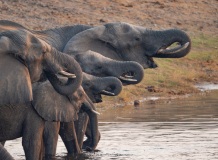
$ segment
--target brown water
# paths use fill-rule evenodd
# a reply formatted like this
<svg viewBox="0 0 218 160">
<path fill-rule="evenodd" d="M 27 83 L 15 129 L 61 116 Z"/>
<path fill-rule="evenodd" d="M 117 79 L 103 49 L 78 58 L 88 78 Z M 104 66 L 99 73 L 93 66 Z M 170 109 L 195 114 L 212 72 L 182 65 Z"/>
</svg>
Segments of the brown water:
<svg viewBox="0 0 218 160">
<path fill-rule="evenodd" d="M 218 92 L 216 89 L 215 91 L 195 97 L 191 96 L 183 99 L 167 100 L 165 102 L 159 103 L 155 101 L 151 101 L 137 107 L 129 106 L 119 107 L 115 107 L 108 109 L 101 109 L 97 110 L 102 113 L 99 117 L 100 121 L 100 130 L 102 137 L 98 146 L 99 151 L 94 153 L 85 153 L 76 159 L 86 159 L 107 160 L 111 159 L 126 160 L 132 159 L 137 160 L 143 160 L 147 159 L 156 160 L 207 160 L 218 160 Z M 21 139 L 17 139 L 6 143 L 6 147 L 11 154 L 18 160 L 24 159 L 24 155 L 21 143 Z M 57 153 L 57 159 L 66 159 L 66 151 L 63 144 L 59 138 Z M 68 157 L 69 160 L 72 157 Z"/>
</svg>

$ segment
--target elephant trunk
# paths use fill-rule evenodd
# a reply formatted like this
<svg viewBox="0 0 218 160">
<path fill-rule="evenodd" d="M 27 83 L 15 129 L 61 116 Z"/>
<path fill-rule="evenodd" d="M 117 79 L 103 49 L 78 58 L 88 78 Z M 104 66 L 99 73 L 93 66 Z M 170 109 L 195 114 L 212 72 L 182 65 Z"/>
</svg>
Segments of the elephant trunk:
<svg viewBox="0 0 218 160">
<path fill-rule="evenodd" d="M 154 31 L 155 36 L 153 36 L 157 38 L 157 40 L 153 42 L 158 44 L 157 45 L 159 44 L 158 49 L 155 53 L 156 54 L 151 56 L 153 57 L 162 58 L 180 58 L 186 56 L 189 52 L 191 48 L 191 41 L 189 37 L 184 31 L 176 29 L 169 29 L 171 30 L 159 31 Z M 170 47 L 170 46 L 175 43 L 177 43 L 177 46 L 175 47 Z M 171 48 L 168 48 L 169 47 Z"/>
<path fill-rule="evenodd" d="M 95 150 L 100 139 L 99 136 L 100 138 L 98 127 L 98 118 L 96 113 L 95 108 L 93 104 L 89 98 L 88 97 L 86 101 L 85 101 L 81 107 L 81 109 L 85 111 L 88 115 L 90 121 L 91 129 L 91 142 L 87 147 L 86 145 L 86 150 L 88 151 L 92 151 Z"/>
<path fill-rule="evenodd" d="M 70 95 L 76 91 L 81 84 L 82 82 L 82 71 L 79 65 L 75 59 L 74 58 L 60 52 L 53 48 L 52 49 L 52 54 L 51 56 L 47 55 L 46 60 L 47 67 L 45 71 L 46 75 L 48 79 L 51 83 L 55 90 L 59 93 L 63 95 Z M 69 78 L 66 84 L 61 83 L 55 74 L 52 74 L 57 72 L 61 75 Z M 52 73 L 51 72 L 48 71 L 52 71 Z"/>
<path fill-rule="evenodd" d="M 111 76 L 114 76 L 120 79 L 123 84 L 127 85 L 132 84 L 136 84 L 141 82 L 144 76 L 144 72 L 143 68 L 139 63 L 131 61 L 119 62 L 121 61 L 116 61 L 114 66 L 108 67 L 110 72 Z"/>
<path fill-rule="evenodd" d="M 1 144 L 0 145 L 0 159 L 5 160 L 15 160 L 13 158 Z"/>
<path fill-rule="evenodd" d="M 122 84 L 120 80 L 115 77 L 102 77 L 104 78 L 100 78 L 98 79 L 99 83 L 97 81 L 97 84 L 104 84 L 100 86 L 102 87 L 98 89 L 100 89 L 100 94 L 106 95 L 109 96 L 115 96 L 119 94 L 122 90 Z"/>
</svg>

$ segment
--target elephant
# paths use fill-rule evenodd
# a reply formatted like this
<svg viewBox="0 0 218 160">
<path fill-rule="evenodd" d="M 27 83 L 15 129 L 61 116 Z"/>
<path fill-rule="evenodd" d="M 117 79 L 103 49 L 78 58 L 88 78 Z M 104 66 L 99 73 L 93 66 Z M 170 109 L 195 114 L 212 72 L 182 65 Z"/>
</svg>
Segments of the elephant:
<svg viewBox="0 0 218 160">
<path fill-rule="evenodd" d="M 75 133 L 73 120 L 77 119 L 77 113 L 80 107 L 82 108 L 80 112 L 88 114 L 90 119 L 94 119 L 93 125 L 89 128 L 93 131 L 91 131 L 91 137 L 92 143 L 88 146 L 90 150 L 93 150 L 96 146 L 100 138 L 100 134 L 98 130 L 97 120 L 95 112 L 93 112 L 94 107 L 92 102 L 97 102 L 101 101 L 101 94 L 107 95 L 114 96 L 120 93 L 122 89 L 122 84 L 117 78 L 113 77 L 97 77 L 83 73 L 83 81 L 82 85 L 84 89 L 88 94 L 86 94 L 81 87 L 69 97 L 63 96 L 57 93 L 53 88 L 48 81 L 35 83 L 33 85 L 33 93 L 34 97 L 33 99 L 32 108 L 42 117 L 33 117 L 35 122 L 37 118 L 43 118 L 44 122 L 43 139 L 45 150 L 45 157 L 49 159 L 50 158 L 55 156 L 59 129 L 60 129 L 60 134 L 67 149 L 71 153 L 81 153 L 81 148 L 77 141 L 77 138 Z M 50 122 L 55 120 L 59 122 Z M 39 126 L 33 126 L 35 129 Z M 40 133 L 34 129 L 34 132 Z M 57 114 L 57 112 L 61 112 L 61 114 Z M 89 95 L 90 99 L 86 96 Z M 59 123 L 63 120 L 64 122 Z M 27 127 L 32 127 L 32 126 L 26 126 Z M 41 142 L 40 140 L 37 141 Z"/>
<path fill-rule="evenodd" d="M 150 30 L 140 26 L 137 26 L 122 22 L 114 23 L 108 23 L 104 25 L 94 27 L 83 31 L 77 34 L 71 38 L 65 46 L 63 52 L 70 55 L 74 55 L 91 50 L 99 53 L 106 57 L 117 60 L 124 61 L 133 61 L 137 62 L 142 65 L 144 69 L 149 68 L 154 68 L 158 65 L 154 62 L 153 58 L 180 58 L 186 56 L 189 52 L 191 48 L 191 41 L 188 35 L 183 31 L 178 29 L 156 30 Z M 170 46 L 175 43 L 179 44 L 174 47 Z"/>
<path fill-rule="evenodd" d="M 66 96 L 62 95 L 55 91 L 51 84 L 47 81 L 43 82 L 35 83 L 33 85 L 33 102 L 17 105 L 9 105 L 1 106 L 0 111 L 0 119 L 1 121 L 0 126 L 1 130 L 0 135 L 0 141 L 3 141 L 17 138 L 22 136 L 22 143 L 25 153 L 26 159 L 32 159 L 37 160 L 42 158 L 40 154 L 41 152 L 41 148 L 43 145 L 43 138 L 47 134 L 46 130 L 48 128 L 46 124 L 53 121 L 66 122 L 71 122 L 77 119 L 77 114 L 80 108 L 81 107 L 89 116 L 91 124 L 92 136 L 93 143 L 92 146 L 94 147 L 97 145 L 99 137 L 97 113 L 94 106 L 91 101 L 88 97 L 83 90 L 81 86 L 71 95 Z M 54 135 L 54 131 L 49 134 Z M 84 104 L 81 106 L 82 102 Z"/>
<path fill-rule="evenodd" d="M 20 29 L 14 28 L 10 26 L 0 24 L 0 65 L 1 71 L 0 78 L 1 76 L 0 86 L 1 90 L 0 95 L 0 105 L 21 103 L 31 101 L 33 96 L 31 83 L 39 81 L 47 77 L 57 92 L 64 95 L 71 94 L 81 85 L 82 77 L 82 72 L 80 67 L 78 63 L 71 57 L 58 51 L 42 40 L 36 37 L 31 33 L 24 29 Z M 55 75 L 57 73 L 63 76 L 69 77 L 68 81 L 65 85 L 61 85 Z"/>
<path fill-rule="evenodd" d="M 23 136 L 23 145 L 27 159 L 38 159 L 38 155 L 36 149 L 40 146 L 41 142 L 37 140 L 42 134 L 44 121 L 32 107 L 33 94 L 32 91 L 32 84 L 43 79 L 48 78 L 55 90 L 59 93 L 67 96 L 75 92 L 81 84 L 82 78 L 82 72 L 78 63 L 71 57 L 58 51 L 42 40 L 38 38 L 27 30 L 23 29 L 19 29 L 9 26 L 0 24 L 0 65 L 1 71 L 0 78 L 1 76 L 0 86 L 1 90 L 0 95 L 0 141 L 4 141 L 9 139 L 13 139 L 18 137 Z M 67 83 L 64 84 L 60 82 L 56 75 L 57 74 L 68 78 Z M 30 121 L 35 118 L 36 118 L 36 121 Z"/>
<path fill-rule="evenodd" d="M 74 126 L 74 122 L 67 122 L 69 123 L 63 122 L 50 122 L 46 121 L 46 125 L 45 130 L 46 134 L 44 134 L 45 148 L 45 157 L 50 158 L 55 156 L 58 136 L 58 131 L 67 149 L 68 154 L 72 154 L 81 153 L 82 145 L 82 141 L 77 142 L 77 134 Z M 89 106 L 94 102 L 101 102 L 101 94 L 105 95 L 114 96 L 118 95 L 122 89 L 122 84 L 117 78 L 113 77 L 97 77 L 83 73 L 83 81 L 82 86 L 85 92 L 88 96 L 86 97 L 86 94 L 82 93 L 85 97 L 85 100 L 89 99 Z M 47 94 L 44 90 L 48 91 L 47 86 L 39 92 L 43 94 L 38 94 L 36 99 L 38 104 L 41 104 L 37 106 L 49 105 L 54 106 L 58 104 L 52 101 L 56 98 L 59 103 L 57 103 L 62 105 L 67 106 L 66 101 L 64 101 L 63 96 L 56 94 L 51 93 Z M 90 129 L 96 131 L 93 137 L 93 131 L 89 133 L 91 133 L 89 139 L 92 142 L 85 148 L 91 151 L 94 150 L 97 145 L 97 143 L 100 139 L 100 132 L 93 127 L 95 125 L 91 125 Z M 79 111 L 79 114 L 87 114 L 87 111 L 85 110 L 83 105 L 88 103 L 84 100 L 81 108 L 83 109 Z M 82 133 L 78 132 L 83 135 L 78 137 L 83 137 L 85 132 Z M 93 116 L 88 116 L 89 118 L 93 118 Z M 45 106 L 41 108 L 46 108 Z M 87 127 L 83 125 L 82 127 Z"/>
<path fill-rule="evenodd" d="M 83 56 L 84 52 L 80 52 L 80 54 L 78 54 L 73 58 L 76 58 L 82 68 L 84 72 L 98 76 L 105 76 L 101 73 L 104 72 L 101 70 L 105 70 L 104 73 L 107 76 L 114 76 L 121 79 L 124 83 L 131 84 L 136 84 L 140 82 L 143 78 L 144 75 L 143 70 L 141 66 L 135 62 L 125 62 L 115 61 L 113 60 L 100 55 L 97 53 L 90 50 L 91 51 L 85 52 L 87 56 Z M 19 24 L 11 21 L 4 20 L 0 20 L 0 24 L 2 24 L 10 26 L 27 30 L 33 34 L 34 35 L 42 39 L 46 42 L 60 51 L 66 50 L 66 53 L 71 52 L 65 46 L 73 42 L 71 42 L 72 37 L 73 37 L 79 33 L 94 27 L 83 25 L 78 25 L 68 26 L 57 28 L 41 31 L 34 31 L 30 30 Z M 128 77 L 127 73 L 133 75 L 129 76 Z M 111 67 L 111 70 L 107 69 Z M 114 71 L 116 69 L 116 74 Z M 74 54 L 70 54 L 68 55 L 72 55 Z M 92 61 L 93 59 L 93 62 L 89 62 Z"/>
<path fill-rule="evenodd" d="M 0 142 L 0 159 L 5 160 L 14 160 L 14 159 L 7 151 L 2 145 Z"/>
</svg>

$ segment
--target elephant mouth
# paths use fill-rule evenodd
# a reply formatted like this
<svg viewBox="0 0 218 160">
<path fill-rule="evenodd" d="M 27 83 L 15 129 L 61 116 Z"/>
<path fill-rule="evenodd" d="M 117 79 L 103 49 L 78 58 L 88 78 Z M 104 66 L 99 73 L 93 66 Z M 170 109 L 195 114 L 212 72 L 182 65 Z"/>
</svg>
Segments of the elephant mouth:
<svg viewBox="0 0 218 160">
<path fill-rule="evenodd" d="M 178 42 L 175 42 L 175 43 L 160 47 L 157 51 L 155 55 L 157 55 L 158 58 L 158 55 L 163 54 L 176 54 L 182 52 L 182 51 L 187 49 L 190 44 L 190 42 L 185 42 L 187 43 L 182 44 Z"/>
<path fill-rule="evenodd" d="M 121 82 L 125 84 L 125 83 L 129 84 L 139 81 L 133 77 L 135 77 L 135 72 L 131 71 L 129 72 L 124 73 L 118 78 L 122 81 Z"/>
<path fill-rule="evenodd" d="M 94 96 L 95 102 L 93 103 L 98 103 L 102 102 L 102 98 L 101 94 L 94 94 Z"/>
</svg>

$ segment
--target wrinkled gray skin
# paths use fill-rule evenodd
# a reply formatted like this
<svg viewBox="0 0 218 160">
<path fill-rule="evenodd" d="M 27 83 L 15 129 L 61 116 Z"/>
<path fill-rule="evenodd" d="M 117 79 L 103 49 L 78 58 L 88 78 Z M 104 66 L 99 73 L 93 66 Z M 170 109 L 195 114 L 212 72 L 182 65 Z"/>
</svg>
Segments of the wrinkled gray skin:
<svg viewBox="0 0 218 160">
<path fill-rule="evenodd" d="M 99 53 L 106 57 L 117 60 L 122 61 L 135 61 L 141 64 L 145 68 L 153 68 L 157 67 L 152 58 L 152 57 L 163 58 L 178 58 L 183 57 L 189 53 L 191 47 L 191 43 L 190 39 L 186 33 L 180 30 L 176 29 L 163 30 L 161 31 L 149 30 L 143 27 L 133 25 L 120 22 L 122 23 L 110 23 L 100 26 L 91 28 L 77 34 L 70 39 L 65 47 L 63 51 L 70 55 L 74 55 L 91 50 Z M 168 47 L 174 43 L 178 43 L 177 46 L 170 49 Z"/>
<path fill-rule="evenodd" d="M 182 30 L 172 29 L 160 31 L 149 30 L 145 28 L 125 23 L 109 23 L 104 25 L 96 27 L 85 26 L 81 25 L 64 27 L 44 31 L 34 32 L 37 34 L 48 43 L 55 47 L 59 50 L 63 50 L 67 53 L 74 56 L 82 52 L 86 52 L 89 50 L 95 51 L 105 56 L 116 60 L 127 61 L 135 61 L 141 64 L 145 68 L 153 68 L 157 67 L 152 57 L 163 58 L 179 58 L 187 55 L 190 50 L 191 46 L 191 42 L 188 36 Z M 174 43 L 178 43 L 178 46 L 170 49 L 166 48 Z M 130 73 L 124 77 L 132 78 L 134 74 Z"/>
<path fill-rule="evenodd" d="M 3 160 L 15 160 L 13 158 L 1 144 L 0 142 L 0 159 Z"/>
<path fill-rule="evenodd" d="M 71 95 L 65 96 L 58 94 L 47 80 L 46 82 L 33 83 L 33 102 L 28 104 L 19 105 L 3 106 L 0 109 L 0 120 L 4 119 L 6 123 L 0 123 L 0 128 L 3 128 L 0 133 L 0 141 L 3 141 L 17 138 L 22 136 L 22 143 L 25 153 L 26 159 L 35 160 L 42 159 L 41 148 L 43 145 L 43 138 L 45 146 L 46 153 L 49 153 L 50 148 L 54 147 L 51 145 L 55 145 L 54 139 L 55 131 L 57 136 L 59 130 L 60 122 L 56 122 L 52 123 L 52 121 L 72 122 L 76 120 L 78 112 L 80 108 L 86 112 L 90 119 L 91 125 L 91 133 L 93 141 L 91 147 L 95 148 L 99 140 L 98 121 L 96 113 L 94 113 L 95 108 L 93 104 L 84 91 L 81 87 L 75 92 Z M 74 143 L 77 147 L 77 152 L 80 153 L 80 150 L 75 133 L 74 135 Z M 47 125 L 51 123 L 55 125 L 53 125 L 53 130 L 48 129 L 52 127 L 52 125 Z M 2 112 L 2 109 L 11 115 L 10 116 L 4 112 Z M 70 133 L 71 136 L 76 131 Z M 46 154 L 46 158 L 47 157 L 51 156 Z M 16 123 L 12 122 L 14 119 Z"/>
<path fill-rule="evenodd" d="M 105 25 L 91 28 L 77 34 L 69 40 L 63 51 L 63 52 L 73 56 L 80 64 L 83 70 L 90 71 L 88 67 L 89 63 L 93 62 L 94 60 L 98 61 L 100 59 L 88 58 L 92 56 L 89 50 L 94 51 L 104 56 L 115 60 L 124 61 L 134 61 L 140 63 L 144 69 L 149 68 L 153 68 L 158 67 L 153 60 L 153 57 L 162 58 L 179 58 L 183 57 L 189 53 L 191 47 L 191 43 L 190 39 L 186 33 L 180 30 L 174 29 L 159 31 L 149 30 L 145 28 L 125 23 L 110 23 Z M 77 132 L 81 132 L 82 128 L 82 124 L 87 123 L 87 116 L 79 115 L 79 121 L 81 129 L 77 129 Z M 85 148 L 90 142 L 90 137 L 87 130 L 86 136 L 88 137 L 84 144 Z M 124 77 L 129 78 L 134 78 L 134 72 L 130 72 L 129 74 L 124 74 Z M 169 47 L 175 43 L 179 44 L 175 47 Z M 78 142 L 84 138 L 78 136 Z M 96 67 L 95 71 L 98 72 L 98 67 Z M 100 66 L 99 70 L 104 69 Z M 85 63 L 82 66 L 80 62 Z M 96 65 L 101 62 L 100 60 Z M 85 56 L 81 56 L 82 53 Z"/>
<path fill-rule="evenodd" d="M 82 73 L 79 64 L 71 57 L 58 51 L 40 39 L 36 37 L 27 30 L 14 27 L 0 21 L 0 66 L 1 70 L 0 79 L 1 77 L 0 86 L 1 90 L 0 95 L 0 141 L 3 141 L 16 138 L 23 136 L 23 145 L 27 159 L 38 159 L 37 148 L 41 145 L 41 141 L 38 140 L 43 130 L 44 121 L 39 116 L 31 106 L 30 102 L 33 98 L 32 89 L 32 83 L 39 81 L 46 76 L 50 81 L 56 91 L 64 95 L 72 94 L 80 86 L 82 79 Z M 66 84 L 61 84 L 55 75 L 57 73 L 69 78 Z M 30 121 L 36 117 L 37 121 Z M 63 71 L 66 69 L 69 73 Z M 42 73 L 46 71 L 46 75 Z"/>
<path fill-rule="evenodd" d="M 58 131 L 67 149 L 68 153 L 68 154 L 72 154 L 81 153 L 82 145 L 83 145 L 82 141 L 77 142 L 77 134 L 75 130 L 74 123 L 74 122 L 65 123 L 61 122 L 61 123 L 56 122 L 52 123 L 50 122 L 46 122 L 46 126 L 44 134 L 45 150 L 45 156 L 48 158 L 54 157 L 56 152 L 57 141 L 58 137 L 57 135 Z M 97 77 L 83 73 L 83 81 L 82 85 L 85 91 L 89 97 L 88 99 L 89 105 L 93 102 L 101 102 L 101 94 L 113 96 L 117 95 L 121 92 L 122 88 L 122 84 L 117 78 L 113 77 Z M 93 151 L 96 147 L 100 139 L 100 133 L 97 129 L 98 125 L 97 127 L 95 123 L 90 123 L 90 127 L 91 131 L 89 135 L 90 141 L 89 145 L 86 146 L 86 150 Z M 93 121 L 93 117 L 97 116 L 92 114 L 94 113 L 92 112 L 88 112 L 86 108 L 84 108 L 86 104 L 88 103 L 84 100 L 79 113 L 86 116 L 89 115 L 87 118 L 89 118 L 91 122 Z M 58 102 L 62 102 L 61 105 L 67 106 L 67 104 L 57 97 L 53 96 L 52 95 L 50 99 L 44 98 L 54 94 L 50 94 L 44 93 L 46 94 L 42 96 L 40 93 L 39 96 L 44 99 L 46 99 L 46 104 L 50 103 L 50 105 L 54 105 L 52 101 L 54 99 L 58 99 Z M 78 133 L 83 134 L 78 137 L 84 137 L 85 132 L 81 133 L 80 132 Z M 82 127 L 84 127 L 84 132 L 86 129 L 86 127 L 83 123 Z M 75 123 L 75 125 L 79 124 L 78 119 Z M 43 102 L 40 99 L 39 103 Z M 60 130 L 59 132 L 59 128 L 60 126 Z M 86 94 L 82 95 L 85 96 Z"/>
<path fill-rule="evenodd" d="M 95 113 L 90 111 L 87 106 L 91 106 L 91 108 L 94 108 L 92 102 L 99 102 L 101 99 L 101 94 L 116 95 L 120 93 L 122 88 L 122 84 L 117 78 L 113 77 L 101 77 L 103 78 L 92 76 L 93 75 L 88 75 L 84 73 L 83 76 L 83 87 L 85 91 L 89 91 L 88 94 L 90 99 L 86 96 L 85 92 L 79 94 L 86 98 L 79 100 L 74 100 L 70 103 L 77 103 L 77 105 L 82 104 L 80 112 L 87 114 L 90 121 L 90 126 L 91 130 L 90 135 L 91 135 L 90 139 L 91 141 L 86 149 L 91 151 L 95 149 L 100 139 L 100 134 L 98 130 L 97 117 Z M 45 122 L 44 138 L 45 156 L 47 159 L 55 157 L 58 135 L 58 131 L 67 149 L 69 154 L 81 153 L 82 144 L 78 144 L 77 139 L 77 135 L 74 126 L 74 122 L 65 123 L 61 122 Z M 71 113 L 73 116 L 75 113 L 71 111 L 66 108 L 68 105 L 67 101 L 63 101 L 64 96 L 58 96 L 58 94 L 52 92 L 48 94 L 50 91 L 47 86 L 42 88 L 36 88 L 39 92 L 37 95 L 35 94 L 34 100 L 36 100 L 35 107 L 39 106 L 40 108 L 48 108 L 48 105 L 56 108 L 56 105 L 60 105 L 64 107 L 65 117 L 69 117 Z M 54 102 L 54 98 L 58 103 Z M 47 105 L 46 107 L 42 106 Z"/>
<path fill-rule="evenodd" d="M 27 30 L 11 26 L 0 21 L 0 64 L 1 72 L 0 76 L 1 80 L 0 85 L 1 90 L 0 95 L 0 105 L 7 104 L 15 104 L 30 101 L 32 100 L 32 88 L 31 83 L 37 82 L 46 77 L 48 78 L 53 86 L 58 93 L 66 95 L 71 94 L 81 85 L 82 78 L 82 74 L 81 69 L 78 63 L 71 57 L 58 51 L 52 47 L 42 40 L 38 38 Z M 68 81 L 66 85 L 60 85 L 58 80 L 54 74 L 59 73 L 64 76 L 69 77 Z M 69 73 L 65 72 L 64 69 L 66 69 Z"/>
<path fill-rule="evenodd" d="M 98 130 L 97 117 L 90 109 L 94 109 L 92 102 L 101 102 L 101 94 L 108 95 L 112 96 L 117 95 L 121 92 L 122 88 L 122 84 L 117 78 L 113 77 L 97 77 L 83 73 L 83 81 L 82 85 L 88 96 L 85 93 L 81 87 L 71 96 L 66 97 L 59 94 L 55 92 L 53 88 L 47 81 L 42 83 L 34 83 L 33 88 L 34 98 L 33 105 L 38 114 L 42 116 L 46 121 L 44 125 L 43 136 L 45 152 L 45 156 L 47 159 L 51 158 L 55 156 L 58 136 L 59 129 L 60 127 L 60 134 L 67 149 L 69 153 L 81 153 L 82 145 L 82 141 L 78 145 L 77 136 L 74 127 L 74 123 L 69 121 L 77 120 L 77 113 L 80 108 L 81 103 L 82 104 L 80 112 L 88 116 L 90 120 L 91 124 L 90 129 L 91 129 L 90 136 L 91 142 L 85 149 L 94 150 L 100 138 L 100 134 Z M 37 126 L 26 126 L 26 128 L 30 127 L 29 130 L 30 130 L 34 127 L 33 131 L 38 133 Z M 38 118 L 33 120 L 29 117 L 28 121 L 38 121 L 36 120 L 41 117 L 37 116 L 32 118 Z M 61 129 L 60 126 L 60 122 L 48 122 L 51 121 L 66 121 L 61 123 Z M 27 110 L 24 114 L 30 114 Z M 57 114 L 57 112 L 61 114 Z M 40 142 L 41 140 L 37 140 Z M 90 98 L 89 100 L 88 95 Z"/>
</svg>

